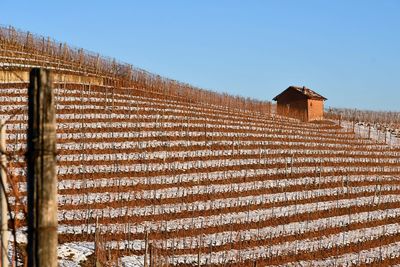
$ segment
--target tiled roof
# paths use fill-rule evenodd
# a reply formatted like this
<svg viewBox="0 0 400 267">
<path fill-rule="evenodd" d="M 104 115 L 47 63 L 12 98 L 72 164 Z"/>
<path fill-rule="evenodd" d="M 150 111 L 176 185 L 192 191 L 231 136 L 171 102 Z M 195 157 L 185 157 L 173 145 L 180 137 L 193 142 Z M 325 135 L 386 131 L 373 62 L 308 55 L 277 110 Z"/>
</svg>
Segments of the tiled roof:
<svg viewBox="0 0 400 267">
<path fill-rule="evenodd" d="M 327 98 L 326 98 L 312 90 L 304 86 L 303 87 L 293 86 L 289 86 L 285 91 L 278 95 L 272 100 L 274 100 L 276 101 L 282 94 L 288 90 L 295 90 L 301 93 L 310 99 L 327 100 Z"/>
</svg>

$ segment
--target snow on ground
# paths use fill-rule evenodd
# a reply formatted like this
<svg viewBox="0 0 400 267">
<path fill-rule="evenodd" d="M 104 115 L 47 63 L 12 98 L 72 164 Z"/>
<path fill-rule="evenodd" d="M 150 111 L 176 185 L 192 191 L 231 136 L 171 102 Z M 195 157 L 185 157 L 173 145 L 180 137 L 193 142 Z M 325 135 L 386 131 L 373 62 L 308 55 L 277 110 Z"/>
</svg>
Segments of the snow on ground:
<svg viewBox="0 0 400 267">
<path fill-rule="evenodd" d="M 388 245 L 382 246 L 360 251 L 360 253 L 349 253 L 345 254 L 335 257 L 331 257 L 321 260 L 316 260 L 295 262 L 289 263 L 281 266 L 318 266 L 322 267 L 345 266 L 354 266 L 359 265 L 362 263 L 371 263 L 373 260 L 398 257 L 400 256 L 400 252 L 399 248 L 400 246 L 400 242 L 396 242 Z M 400 266 L 399 264 L 395 266 Z"/>
<path fill-rule="evenodd" d="M 65 243 L 61 245 L 59 245 L 58 250 L 58 255 L 59 259 L 61 259 L 59 262 L 59 266 L 62 267 L 79 267 L 81 262 L 87 261 L 87 257 L 94 253 L 94 243 L 92 242 L 75 242 L 73 243 Z"/>
<path fill-rule="evenodd" d="M 353 245 L 358 242 L 362 242 L 370 240 L 378 240 L 383 237 L 399 233 L 400 229 L 400 224 L 389 224 L 381 226 L 358 229 L 345 232 L 341 232 L 337 234 L 333 234 L 321 237 L 302 240 L 297 240 L 293 242 L 285 242 L 280 244 L 268 246 L 258 246 L 240 250 L 242 251 L 233 250 L 213 252 L 208 255 L 202 254 L 200 260 L 202 264 L 206 263 L 223 264 L 237 259 L 239 252 L 242 259 L 250 259 L 255 257 L 262 257 L 266 258 L 275 255 L 285 255 L 293 252 L 297 253 L 302 252 L 311 252 L 323 249 L 332 249 L 338 245 L 342 246 L 347 245 Z M 198 258 L 198 254 L 186 254 L 184 255 L 175 255 L 168 260 L 173 264 L 184 263 L 196 263 Z"/>
<path fill-rule="evenodd" d="M 144 265 L 144 257 L 142 256 L 137 256 L 133 255 L 135 256 L 126 256 L 121 258 L 121 267 L 143 267 Z"/>
<path fill-rule="evenodd" d="M 360 124 L 355 127 L 356 136 L 365 138 L 366 133 L 379 143 L 353 138 L 351 124 L 344 122 L 344 131 L 320 128 L 287 120 L 276 120 L 272 117 L 265 118 L 247 117 L 246 113 L 234 113 L 212 108 L 173 101 L 115 94 L 112 99 L 113 111 L 104 113 L 105 105 L 111 105 L 111 100 L 105 93 L 57 89 L 57 92 L 68 96 L 57 96 L 57 108 L 67 113 L 58 115 L 59 123 L 57 137 L 66 141 L 58 145 L 58 149 L 64 151 L 58 157 L 61 167 L 57 170 L 61 178 L 59 190 L 76 189 L 73 193 L 60 194 L 59 233 L 77 235 L 94 232 L 97 226 L 85 218 L 116 218 L 114 223 L 99 226 L 99 233 L 143 233 L 149 230 L 160 233 L 220 226 L 227 226 L 224 231 L 213 233 L 172 238 L 162 238 L 152 244 L 175 249 L 196 248 L 197 244 L 190 241 L 200 239 L 204 244 L 226 245 L 233 241 L 246 241 L 260 237 L 276 237 L 314 231 L 356 222 L 366 222 L 399 216 L 400 209 L 375 210 L 338 216 L 242 230 L 228 230 L 231 223 L 241 224 L 252 223 L 315 212 L 325 212 L 338 208 L 363 207 L 398 202 L 400 197 L 395 191 L 399 189 L 399 184 L 378 184 L 386 179 L 382 173 L 400 171 L 397 151 L 389 151 L 383 140 L 389 141 L 390 147 L 395 145 L 393 136 L 372 131 Z M 400 224 L 388 224 L 307 239 L 283 242 L 269 246 L 264 245 L 236 250 L 223 250 L 201 255 L 201 263 L 224 263 L 229 259 L 236 261 L 238 254 L 244 259 L 298 252 L 317 251 L 338 245 L 352 245 L 359 241 L 374 240 L 400 232 Z M 167 220 L 136 222 L 133 228 L 117 221 L 121 216 L 175 214 L 186 211 L 204 211 L 269 203 L 306 200 L 333 195 L 339 196 L 336 200 L 314 202 L 236 212 L 206 215 L 190 218 L 178 216 Z M 162 199 L 234 192 L 261 191 L 272 188 L 283 190 L 267 194 L 259 193 L 249 196 L 216 198 L 188 203 L 155 204 L 143 207 L 119 207 L 95 208 L 89 205 L 141 199 Z M 62 267 L 77 267 L 94 252 L 94 242 L 75 242 L 60 244 L 58 251 Z M 337 171 L 380 172 L 377 176 L 341 176 L 289 178 L 277 180 L 249 181 L 240 179 L 264 175 L 306 173 L 313 172 L 317 174 Z M 9 138 L 17 142 L 8 144 L 9 149 L 25 148 L 21 141 L 26 139 L 26 114 L 19 114 L 7 126 Z M 170 184 L 157 189 L 122 192 L 94 192 L 80 193 L 78 189 L 114 186 L 133 186 L 142 184 Z M 2 116 L 19 108 L 26 109 L 26 96 L 0 96 Z M 378 257 L 376 249 L 358 253 L 346 253 L 334 259 L 340 264 L 350 265 L 360 259 L 365 262 Z M 112 238 L 104 243 L 110 248 L 144 250 L 145 240 L 114 240 Z M 283 193 L 285 187 L 293 185 L 323 184 L 342 181 L 342 186 Z M 156 176 L 129 178 L 132 173 L 162 171 L 167 170 L 190 170 L 195 172 L 168 176 Z M 126 256 L 121 258 L 118 267 L 143 267 L 144 256 Z M 171 263 L 196 263 L 198 255 L 182 252 L 167 259 Z M 244 170 L 246 165 L 279 164 L 287 167 Z M 339 199 L 341 195 L 375 191 L 375 195 L 350 199 Z M 323 260 L 305 261 L 304 265 L 323 265 L 332 263 L 332 257 Z M 356 187 L 344 185 L 353 181 L 371 181 L 377 184 Z M 207 185 L 201 184 L 182 188 L 174 183 L 205 181 L 210 181 Z M 78 179 L 82 173 L 101 175 L 95 179 L 84 181 Z M 382 248 L 388 253 L 398 250 L 400 244 L 394 243 Z M 26 243 L 25 229 L 20 229 L 17 238 L 19 243 Z M 83 156 L 76 151 L 90 149 L 103 150 Z M 236 183 L 218 184 L 212 182 L 234 178 Z M 247 156 L 243 159 L 221 159 L 220 156 Z M 163 159 L 165 163 L 149 163 L 142 160 Z M 232 148 L 210 149 L 210 145 L 232 146 Z M 16 166 L 14 171 L 24 176 L 24 167 Z M 124 177 L 109 178 L 109 173 L 117 172 Z M 77 205 L 70 210 L 62 209 L 66 204 Z M 210 167 L 219 170 L 213 173 L 205 173 Z M 384 166 L 370 166 L 364 163 L 380 163 Z M 92 161 L 84 169 L 81 161 Z M 306 166 L 292 167 L 292 163 L 302 163 Z M 19 89 L 9 89 L 10 94 L 17 94 Z M 90 119 L 85 122 L 74 122 L 80 118 Z M 274 149 L 261 149 L 266 146 L 279 147 Z M 164 159 L 177 157 L 172 163 Z M 174 150 L 182 147 L 189 147 L 184 151 Z M 125 151 L 109 153 L 109 149 Z M 286 156 L 291 154 L 298 154 L 297 158 Z M 192 146 L 203 146 L 192 151 Z M 147 147 L 156 149 L 143 152 Z M 89 206 L 82 209 L 84 202 Z"/>
<path fill-rule="evenodd" d="M 390 130 L 386 128 L 382 129 L 378 129 L 378 127 L 374 125 L 370 125 L 367 123 L 363 123 L 362 122 L 354 124 L 354 131 L 356 135 L 361 138 L 368 138 L 375 141 L 379 143 L 385 143 L 392 147 L 400 147 L 400 135 L 394 131 L 390 131 Z M 353 122 L 347 121 L 343 121 L 345 122 L 341 122 L 341 126 L 344 127 L 348 131 L 353 131 Z"/>
</svg>

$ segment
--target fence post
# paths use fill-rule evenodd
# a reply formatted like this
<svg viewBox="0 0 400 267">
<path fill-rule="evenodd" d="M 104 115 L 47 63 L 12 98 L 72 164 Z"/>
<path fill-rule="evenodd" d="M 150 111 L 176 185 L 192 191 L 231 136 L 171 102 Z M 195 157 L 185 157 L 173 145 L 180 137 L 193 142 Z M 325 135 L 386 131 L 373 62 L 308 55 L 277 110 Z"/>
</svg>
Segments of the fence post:
<svg viewBox="0 0 400 267">
<path fill-rule="evenodd" d="M 28 206 L 28 267 L 57 267 L 57 246 L 58 242 L 57 237 L 57 190 L 56 163 L 55 153 L 56 149 L 56 131 L 55 116 L 54 97 L 52 89 L 52 78 L 49 71 L 37 68 L 30 71 L 30 84 L 28 90 L 28 120 L 27 143 L 27 172 Z"/>
<path fill-rule="evenodd" d="M 8 239 L 9 235 L 8 230 L 8 212 L 5 191 L 7 187 L 7 181 L 5 168 L 6 168 L 7 161 L 5 153 L 6 151 L 6 140 L 5 121 L 1 119 L 0 124 L 0 176 L 3 187 L 0 189 L 1 225 L 1 266 L 9 266 L 8 255 Z"/>
</svg>

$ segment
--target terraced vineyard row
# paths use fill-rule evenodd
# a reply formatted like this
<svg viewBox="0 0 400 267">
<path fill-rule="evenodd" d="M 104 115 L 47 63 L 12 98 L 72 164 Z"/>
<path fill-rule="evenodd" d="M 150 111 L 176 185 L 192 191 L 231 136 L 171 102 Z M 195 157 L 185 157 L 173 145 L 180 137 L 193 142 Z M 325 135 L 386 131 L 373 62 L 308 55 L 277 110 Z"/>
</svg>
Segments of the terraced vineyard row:
<svg viewBox="0 0 400 267">
<path fill-rule="evenodd" d="M 179 98 L 166 99 L 158 95 L 135 89 L 60 83 L 56 85 L 59 198 L 59 241 L 62 246 L 79 247 L 109 264 L 132 266 L 134 261 L 142 262 L 146 250 L 151 250 L 151 260 L 155 266 L 227 266 L 301 265 L 316 266 L 400 264 L 400 234 L 400 149 L 370 140 L 357 138 L 354 134 L 332 124 L 306 124 L 278 116 L 235 110 L 220 106 L 189 102 Z M 24 154 L 25 150 L 27 117 L 26 113 L 27 95 L 26 83 L 1 84 L 0 95 L 0 117 L 7 119 L 9 166 L 14 184 L 10 191 L 12 204 L 19 221 L 19 241 L 24 233 L 26 194 Z M 69 264 L 73 257 L 64 256 L 61 264 Z"/>
</svg>

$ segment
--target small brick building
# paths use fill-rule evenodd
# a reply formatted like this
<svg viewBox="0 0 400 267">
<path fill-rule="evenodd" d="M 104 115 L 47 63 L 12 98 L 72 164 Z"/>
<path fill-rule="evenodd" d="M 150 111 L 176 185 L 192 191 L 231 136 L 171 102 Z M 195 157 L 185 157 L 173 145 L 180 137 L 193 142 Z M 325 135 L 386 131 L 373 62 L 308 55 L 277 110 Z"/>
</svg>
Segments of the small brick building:
<svg viewBox="0 0 400 267">
<path fill-rule="evenodd" d="M 277 101 L 277 113 L 280 115 L 297 118 L 303 121 L 308 121 L 319 120 L 323 119 L 324 111 L 324 101 L 328 99 L 322 96 L 310 89 L 305 87 L 290 86 L 280 94 L 273 98 L 274 101 Z"/>
</svg>

